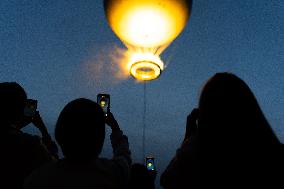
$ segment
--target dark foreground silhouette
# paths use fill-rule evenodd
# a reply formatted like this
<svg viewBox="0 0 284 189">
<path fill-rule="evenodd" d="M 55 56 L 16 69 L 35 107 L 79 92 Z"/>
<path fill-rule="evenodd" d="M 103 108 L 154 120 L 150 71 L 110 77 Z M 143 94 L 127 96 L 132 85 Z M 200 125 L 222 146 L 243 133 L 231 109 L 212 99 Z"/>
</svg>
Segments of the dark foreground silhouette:
<svg viewBox="0 0 284 189">
<path fill-rule="evenodd" d="M 24 188 L 29 189 L 45 189 L 80 188 L 85 189 L 102 188 L 106 189 L 123 188 L 127 188 L 130 171 L 131 159 L 127 137 L 122 132 L 118 124 L 111 113 L 109 112 L 106 118 L 102 108 L 96 103 L 90 100 L 81 98 L 70 102 L 64 108 L 60 114 L 56 124 L 55 135 L 56 139 L 62 150 L 64 158 L 56 162 L 49 163 L 34 171 L 26 180 Z M 112 133 L 110 137 L 113 149 L 113 158 L 111 159 L 98 158 L 103 146 L 105 135 L 105 123 L 111 127 Z"/>
<path fill-rule="evenodd" d="M 24 110 L 27 99 L 27 96 L 24 90 L 19 84 L 12 82 L 6 82 L 4 83 L 0 83 L 0 147 L 1 151 L 0 160 L 0 170 L 1 174 L 0 183 L 0 188 L 18 189 L 22 187 L 25 177 L 29 175 L 34 169 L 39 167 L 45 163 L 54 160 L 57 156 L 57 148 L 55 144 L 52 140 L 38 112 L 37 111 L 33 119 L 24 115 Z M 31 122 L 40 130 L 42 137 L 30 135 L 21 131 L 21 129 Z"/>
<path fill-rule="evenodd" d="M 233 74 L 225 73 L 218 73 L 211 78 L 206 84 L 202 91 L 199 102 L 199 108 L 193 110 L 187 119 L 186 134 L 183 142 L 177 153 L 164 172 L 161 177 L 161 185 L 166 189 L 170 188 L 174 189 L 183 188 L 258 188 L 262 187 L 273 188 L 277 188 L 283 185 L 283 147 L 278 140 L 264 116 L 253 94 L 245 82 Z"/>
<path fill-rule="evenodd" d="M 131 165 L 131 159 L 128 140 L 110 111 L 106 117 L 101 107 L 96 103 L 90 100 L 81 98 L 70 102 L 64 108 L 58 118 L 55 131 L 55 136 L 65 158 L 57 160 L 57 148 L 47 131 L 38 111 L 32 117 L 25 115 L 24 110 L 28 100 L 24 89 L 16 83 L 0 83 L 0 146 L 1 150 L 0 163 L 1 178 L 0 183 L 0 188 L 20 189 L 24 185 L 24 189 L 49 188 L 55 189 L 70 188 L 80 188 L 84 189 L 93 188 L 137 188 L 153 189 L 156 172 L 150 173 L 144 165 L 138 164 Z M 175 156 L 161 176 L 161 184 L 165 189 L 200 188 L 282 188 L 284 175 L 284 154 L 283 146 L 278 140 L 262 112 L 253 94 L 245 82 L 233 74 L 225 73 L 218 73 L 209 80 L 204 87 L 200 96 L 198 109 L 196 108 L 188 115 L 184 139 Z M 105 138 L 105 124 L 109 125 L 112 131 L 110 138 L 113 150 L 113 155 L 112 159 L 99 158 Z M 20 130 L 30 122 L 41 131 L 42 137 L 29 135 Z"/>
</svg>

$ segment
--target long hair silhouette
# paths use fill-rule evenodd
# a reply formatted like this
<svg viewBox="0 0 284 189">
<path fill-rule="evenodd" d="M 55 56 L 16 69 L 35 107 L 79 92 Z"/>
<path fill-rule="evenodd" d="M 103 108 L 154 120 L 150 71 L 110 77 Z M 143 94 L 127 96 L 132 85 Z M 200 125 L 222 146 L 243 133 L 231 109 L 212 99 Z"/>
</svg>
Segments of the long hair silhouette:
<svg viewBox="0 0 284 189">
<path fill-rule="evenodd" d="M 225 138 L 231 142 L 235 141 L 238 145 L 243 142 L 251 142 L 255 144 L 275 144 L 279 142 L 266 119 L 255 97 L 250 89 L 245 82 L 233 74 L 227 73 L 217 73 L 207 82 L 203 89 L 200 97 L 199 106 L 200 111 L 199 130 L 201 137 L 204 133 L 209 141 L 214 135 L 220 138 Z"/>
<path fill-rule="evenodd" d="M 273 179 L 274 171 L 277 166 L 280 143 L 277 138 L 266 119 L 254 95 L 246 83 L 235 75 L 228 73 L 217 73 L 206 83 L 201 93 L 199 104 L 198 137 L 199 143 L 199 154 L 201 173 L 201 179 L 210 180 L 211 183 L 234 183 L 240 184 L 247 183 L 251 186 L 258 184 L 271 184 Z M 216 170 L 219 170 L 220 174 L 216 174 Z M 220 178 L 224 179 L 224 181 L 220 182 Z M 230 185 L 226 185 L 228 188 Z"/>
</svg>

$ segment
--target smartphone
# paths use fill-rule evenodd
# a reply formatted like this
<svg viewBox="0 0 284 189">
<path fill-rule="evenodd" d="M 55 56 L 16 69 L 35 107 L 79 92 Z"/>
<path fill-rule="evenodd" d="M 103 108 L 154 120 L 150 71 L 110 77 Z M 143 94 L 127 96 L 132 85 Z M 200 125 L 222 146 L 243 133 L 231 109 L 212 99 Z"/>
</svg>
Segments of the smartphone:
<svg viewBox="0 0 284 189">
<path fill-rule="evenodd" d="M 106 116 L 107 116 L 107 114 L 110 108 L 110 95 L 108 94 L 101 94 L 101 93 L 97 95 L 97 102 L 102 108 Z"/>
<path fill-rule="evenodd" d="M 37 100 L 31 99 L 27 99 L 24 110 L 24 115 L 28 117 L 34 117 L 37 109 Z"/>
<path fill-rule="evenodd" d="M 154 157 L 146 157 L 145 160 L 146 165 L 147 169 L 147 170 L 152 171 L 153 171 L 157 168 L 155 168 Z"/>
</svg>

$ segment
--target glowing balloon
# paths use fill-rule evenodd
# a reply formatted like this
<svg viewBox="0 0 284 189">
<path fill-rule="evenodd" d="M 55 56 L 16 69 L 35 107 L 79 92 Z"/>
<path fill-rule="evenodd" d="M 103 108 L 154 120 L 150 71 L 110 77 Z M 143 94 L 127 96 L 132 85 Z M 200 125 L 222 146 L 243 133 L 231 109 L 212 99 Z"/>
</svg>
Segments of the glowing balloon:
<svg viewBox="0 0 284 189">
<path fill-rule="evenodd" d="M 192 2 L 192 0 L 104 0 L 104 7 L 108 22 L 114 32 L 123 42 L 128 48 L 134 52 L 129 63 L 128 63 L 130 74 L 138 80 L 149 80 L 156 79 L 164 68 L 164 65 L 159 56 L 162 52 L 182 31 L 186 24 L 190 14 Z"/>
</svg>

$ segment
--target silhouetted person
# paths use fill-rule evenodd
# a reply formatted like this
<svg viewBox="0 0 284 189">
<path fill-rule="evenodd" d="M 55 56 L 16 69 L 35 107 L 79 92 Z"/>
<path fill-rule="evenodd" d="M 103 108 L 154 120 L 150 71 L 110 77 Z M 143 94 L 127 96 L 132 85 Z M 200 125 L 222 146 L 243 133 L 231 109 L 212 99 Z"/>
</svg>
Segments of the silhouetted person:
<svg viewBox="0 0 284 189">
<path fill-rule="evenodd" d="M 34 169 L 39 167 L 45 163 L 54 159 L 52 154 L 44 144 L 52 144 L 48 147 L 54 148 L 46 128 L 38 112 L 36 114 L 33 119 L 25 117 L 24 112 L 25 105 L 27 100 L 27 96 L 23 88 L 18 84 L 14 82 L 6 82 L 4 83 L 0 83 L 0 147 L 1 151 L 0 160 L 0 170 L 1 174 L 0 181 L 0 188 L 22 188 L 25 177 L 31 173 Z M 32 122 L 42 132 L 43 140 L 39 137 L 24 133 L 20 129 Z"/>
<path fill-rule="evenodd" d="M 82 189 L 95 188 L 99 189 L 126 188 L 128 183 L 131 161 L 129 147 L 127 138 L 120 129 L 118 124 L 111 113 L 109 112 L 106 118 L 102 109 L 98 104 L 90 100 L 81 98 L 70 102 L 64 108 L 60 114 L 56 124 L 55 135 L 57 141 L 61 148 L 65 158 L 55 163 L 52 163 L 44 166 L 35 171 L 27 178 L 25 186 L 26 189 L 35 189 L 39 188 L 44 189 L 50 188 L 54 189 L 71 188 Z M 103 145 L 105 136 L 105 122 L 111 127 L 112 131 L 110 137 L 113 149 L 113 157 L 111 160 L 102 158 L 99 158 Z"/>
<path fill-rule="evenodd" d="M 283 177 L 283 161 L 282 146 L 278 140 L 264 116 L 253 94 L 245 82 L 233 74 L 225 73 L 218 73 L 208 81 L 202 91 L 199 102 L 199 110 L 196 116 L 189 115 L 193 119 L 187 127 L 194 127 L 196 131 L 192 141 L 190 137 L 186 137 L 185 141 L 174 159 L 161 177 L 161 184 L 166 188 L 183 188 L 182 184 L 188 188 L 231 188 L 235 187 L 242 188 L 257 188 L 262 187 L 275 188 L 280 184 Z"/>
<path fill-rule="evenodd" d="M 156 171 L 149 171 L 145 165 L 136 163 L 132 165 L 131 170 L 129 186 L 129 189 L 155 189 L 155 185 Z"/>
</svg>

